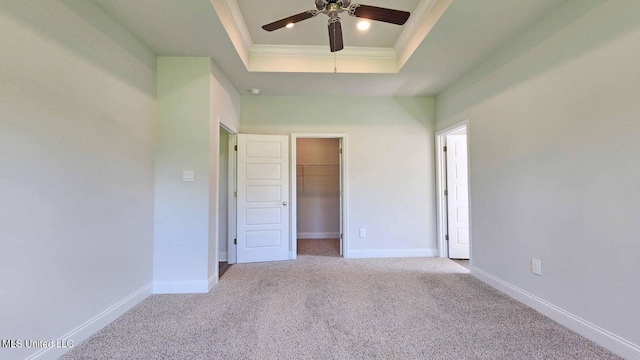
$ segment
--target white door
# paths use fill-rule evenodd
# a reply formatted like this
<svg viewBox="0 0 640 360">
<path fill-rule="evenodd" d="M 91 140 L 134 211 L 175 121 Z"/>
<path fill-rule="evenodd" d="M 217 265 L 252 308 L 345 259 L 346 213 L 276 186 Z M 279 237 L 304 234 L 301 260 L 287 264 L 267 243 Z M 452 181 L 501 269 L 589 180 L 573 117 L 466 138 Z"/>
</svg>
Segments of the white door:
<svg viewBox="0 0 640 360">
<path fill-rule="evenodd" d="M 343 145 L 342 143 L 342 139 L 339 139 L 339 219 L 340 227 L 339 225 L 340 241 L 340 256 L 344 256 L 343 250 L 344 244 L 343 213 L 343 168 L 342 153 L 343 153 L 342 149 Z"/>
<path fill-rule="evenodd" d="M 258 135 L 238 134 L 237 147 L 237 263 L 289 260 L 289 159 L 288 136 Z"/>
<path fill-rule="evenodd" d="M 469 224 L 468 191 L 467 146 L 466 135 L 446 135 L 447 187 L 447 200 L 449 248 L 449 257 L 457 259 L 469 259 Z"/>
</svg>

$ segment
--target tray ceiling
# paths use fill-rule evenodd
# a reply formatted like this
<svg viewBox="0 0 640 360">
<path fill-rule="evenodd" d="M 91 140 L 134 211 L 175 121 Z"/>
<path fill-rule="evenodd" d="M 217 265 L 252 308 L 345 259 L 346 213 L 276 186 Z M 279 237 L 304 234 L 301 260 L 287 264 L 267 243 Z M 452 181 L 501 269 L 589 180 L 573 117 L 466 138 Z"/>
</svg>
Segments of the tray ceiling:
<svg viewBox="0 0 640 360">
<path fill-rule="evenodd" d="M 247 70 L 258 72 L 283 72 L 312 73 L 335 72 L 338 56 L 342 73 L 397 73 L 432 29 L 453 0 L 398 0 L 393 2 L 380 0 L 366 0 L 364 4 L 401 10 L 410 12 L 411 16 L 405 25 L 399 26 L 371 20 L 371 27 L 366 31 L 358 31 L 355 26 L 361 19 L 349 16 L 346 12 L 341 14 L 345 46 L 344 50 L 334 53 L 330 53 L 326 23 L 327 17 L 321 13 L 316 17 L 297 23 L 292 29 L 285 28 L 270 32 L 264 31 L 260 26 L 274 21 L 315 8 L 314 1 L 297 1 L 277 0 L 257 2 L 253 0 L 211 0 L 213 5 Z"/>
</svg>

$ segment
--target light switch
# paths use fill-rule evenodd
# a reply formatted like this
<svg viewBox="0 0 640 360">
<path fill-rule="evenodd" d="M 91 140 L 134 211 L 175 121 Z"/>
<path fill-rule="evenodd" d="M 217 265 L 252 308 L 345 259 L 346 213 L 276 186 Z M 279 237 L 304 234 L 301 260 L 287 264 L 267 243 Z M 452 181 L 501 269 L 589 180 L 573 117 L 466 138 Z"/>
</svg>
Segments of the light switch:
<svg viewBox="0 0 640 360">
<path fill-rule="evenodd" d="M 183 173 L 182 178 L 183 182 L 193 182 L 194 180 L 194 171 L 183 171 Z"/>
</svg>

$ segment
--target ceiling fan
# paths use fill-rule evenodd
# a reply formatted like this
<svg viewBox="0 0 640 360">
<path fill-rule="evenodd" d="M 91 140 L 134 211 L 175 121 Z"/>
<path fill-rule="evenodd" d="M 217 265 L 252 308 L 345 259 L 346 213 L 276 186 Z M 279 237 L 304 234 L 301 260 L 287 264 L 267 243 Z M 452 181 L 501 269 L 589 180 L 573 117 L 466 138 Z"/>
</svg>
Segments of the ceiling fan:
<svg viewBox="0 0 640 360">
<path fill-rule="evenodd" d="M 311 10 L 282 19 L 263 26 L 261 27 L 267 31 L 273 31 L 287 26 L 316 16 L 321 13 L 325 14 L 329 17 L 328 24 L 330 47 L 332 53 L 343 49 L 343 42 L 340 13 L 346 12 L 351 16 L 399 25 L 403 25 L 410 16 L 409 12 L 366 5 L 356 4 L 351 4 L 351 0 L 315 0 L 315 5 L 317 10 Z"/>
</svg>

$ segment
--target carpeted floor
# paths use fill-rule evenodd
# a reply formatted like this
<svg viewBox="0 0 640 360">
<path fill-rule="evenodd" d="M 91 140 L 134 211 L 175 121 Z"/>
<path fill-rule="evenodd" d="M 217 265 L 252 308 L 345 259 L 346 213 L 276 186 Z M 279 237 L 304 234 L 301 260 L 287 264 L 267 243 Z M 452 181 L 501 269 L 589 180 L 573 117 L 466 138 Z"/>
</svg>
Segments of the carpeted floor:
<svg viewBox="0 0 640 360">
<path fill-rule="evenodd" d="M 359 259 L 300 255 L 296 261 L 233 265 L 210 293 L 194 295 L 153 295 L 67 354 L 61 359 L 619 359 L 614 355 L 529 308 L 492 289 L 471 276 L 465 268 L 448 259 L 429 258 Z"/>
<path fill-rule="evenodd" d="M 469 260 L 455 259 L 451 259 L 451 260 L 464 267 L 468 269 L 470 269 L 470 267 Z"/>
<path fill-rule="evenodd" d="M 340 257 L 340 239 L 297 239 L 297 251 L 298 255 L 306 255 L 323 256 Z"/>
</svg>

